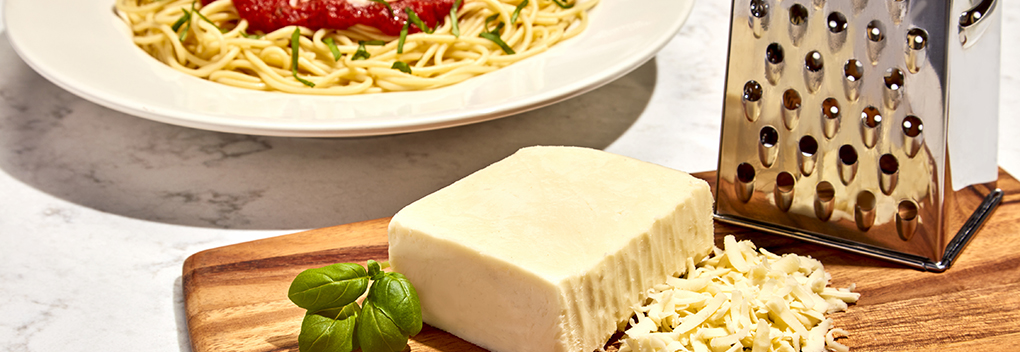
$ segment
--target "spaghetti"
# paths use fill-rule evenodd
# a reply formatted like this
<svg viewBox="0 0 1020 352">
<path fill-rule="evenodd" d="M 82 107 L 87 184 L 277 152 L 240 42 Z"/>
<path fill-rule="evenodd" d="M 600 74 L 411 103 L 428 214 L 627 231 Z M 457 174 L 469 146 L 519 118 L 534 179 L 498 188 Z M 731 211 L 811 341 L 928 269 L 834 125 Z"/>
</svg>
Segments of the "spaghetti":
<svg viewBox="0 0 1020 352">
<path fill-rule="evenodd" d="M 564 6 L 564 0 L 464 0 L 453 21 L 450 16 L 435 28 L 425 28 L 420 32 L 394 36 L 361 24 L 345 29 L 312 29 L 291 25 L 266 33 L 248 33 L 248 22 L 240 17 L 231 0 L 217 0 L 204 6 L 193 0 L 116 0 L 115 10 L 130 27 L 134 43 L 156 59 L 179 71 L 216 82 L 242 88 L 302 94 L 339 95 L 430 89 L 454 84 L 475 76 L 501 68 L 544 51 L 555 44 L 572 37 L 584 30 L 588 23 L 587 11 L 600 0 L 579 0 L 571 6 Z M 419 22 L 404 25 L 405 34 L 410 26 L 427 27 Z"/>
</svg>

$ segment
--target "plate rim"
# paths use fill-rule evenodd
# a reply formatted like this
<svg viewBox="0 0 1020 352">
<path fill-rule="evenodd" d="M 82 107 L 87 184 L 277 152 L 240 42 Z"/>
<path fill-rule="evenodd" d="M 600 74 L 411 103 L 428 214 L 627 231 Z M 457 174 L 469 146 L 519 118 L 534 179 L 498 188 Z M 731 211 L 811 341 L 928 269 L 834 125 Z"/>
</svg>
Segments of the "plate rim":
<svg viewBox="0 0 1020 352">
<path fill-rule="evenodd" d="M 340 119 L 296 122 L 292 120 L 241 119 L 229 116 L 192 112 L 185 108 L 164 109 L 150 107 L 105 89 L 97 89 L 94 82 L 80 81 L 81 78 L 48 66 L 61 58 L 42 57 L 22 31 L 28 32 L 35 28 L 24 28 L 38 25 L 41 21 L 18 21 L 15 17 L 20 14 L 19 6 L 45 6 L 42 1 L 26 0 L 6 0 L 4 6 L 4 29 L 14 50 L 26 64 L 50 82 L 86 100 L 129 115 L 169 124 L 214 131 L 271 136 L 306 137 L 357 137 L 387 135 L 454 127 L 506 117 L 547 106 L 588 92 L 618 79 L 650 60 L 676 35 L 689 18 L 694 6 L 694 0 L 666 0 L 661 3 L 673 3 L 679 11 L 659 35 L 654 37 L 639 55 L 632 55 L 590 75 L 586 79 L 539 90 L 540 94 L 525 94 L 506 101 L 453 112 L 432 112 L 408 119 L 362 119 L 355 121 Z M 271 94 L 273 98 L 286 93 L 250 91 L 224 85 L 174 71 L 167 67 L 172 73 L 184 78 L 199 81 L 203 84 L 216 85 L 212 89 L 219 91 L 244 90 L 236 94 Z M 543 52 L 502 69 L 510 70 L 524 62 L 564 50 L 584 36 L 593 33 L 589 27 L 577 37 L 570 39 Z M 297 100 L 335 99 L 357 101 L 378 94 L 396 95 L 419 93 L 415 92 L 387 92 L 364 95 L 332 97 L 302 95 L 286 96 Z M 453 92 L 462 82 L 450 86 L 429 90 L 433 92 Z M 137 56 L 150 58 L 148 65 L 165 65 L 137 49 Z M 113 0 L 79 0 L 81 5 L 108 2 L 113 6 Z M 598 11 L 605 2 L 615 0 L 603 0 L 592 11 Z M 93 21 L 101 21 L 100 16 L 84 17 Z M 484 80 L 485 74 L 468 80 Z M 116 26 L 118 21 L 109 21 L 111 26 Z M 123 33 L 127 28 L 114 29 Z M 118 20 L 111 14 L 108 20 Z"/>
</svg>

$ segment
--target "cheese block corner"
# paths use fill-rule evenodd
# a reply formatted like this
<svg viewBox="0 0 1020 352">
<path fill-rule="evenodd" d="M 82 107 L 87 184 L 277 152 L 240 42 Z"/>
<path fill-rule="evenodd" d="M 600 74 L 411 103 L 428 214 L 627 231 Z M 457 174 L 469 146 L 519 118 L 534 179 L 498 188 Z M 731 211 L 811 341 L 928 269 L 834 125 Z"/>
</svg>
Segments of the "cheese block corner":
<svg viewBox="0 0 1020 352">
<path fill-rule="evenodd" d="M 601 348 L 644 298 L 645 291 L 669 277 L 685 272 L 688 257 L 696 262 L 708 255 L 713 246 L 712 197 L 707 183 L 680 171 L 599 150 L 576 147 L 527 147 L 405 207 L 392 218 L 389 227 L 389 258 L 392 269 L 405 275 L 417 289 L 425 322 L 494 352 L 555 351 L 590 352 Z"/>
</svg>

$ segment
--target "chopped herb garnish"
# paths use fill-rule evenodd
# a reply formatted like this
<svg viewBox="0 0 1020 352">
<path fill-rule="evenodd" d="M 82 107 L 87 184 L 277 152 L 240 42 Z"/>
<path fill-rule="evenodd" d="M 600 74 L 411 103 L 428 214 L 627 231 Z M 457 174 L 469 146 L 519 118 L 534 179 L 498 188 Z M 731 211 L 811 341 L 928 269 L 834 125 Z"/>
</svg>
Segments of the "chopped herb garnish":
<svg viewBox="0 0 1020 352">
<path fill-rule="evenodd" d="M 572 3 L 567 3 L 566 0 L 552 0 L 555 4 L 564 9 L 568 9 L 573 7 L 576 4 Z"/>
<path fill-rule="evenodd" d="M 409 7 L 405 7 L 404 9 L 408 16 L 409 20 L 416 26 L 424 32 L 429 34 L 433 33 L 433 29 L 429 28 L 417 15 L 414 10 Z"/>
<path fill-rule="evenodd" d="M 516 23 L 518 17 L 522 9 L 528 4 L 528 0 L 523 0 L 515 9 L 512 14 L 510 22 L 512 23 Z"/>
<path fill-rule="evenodd" d="M 198 10 L 194 10 L 194 7 L 193 8 L 192 12 L 197 13 L 199 17 L 205 21 L 210 24 L 222 33 L 224 33 L 229 32 L 222 28 L 221 28 L 216 24 L 205 16 Z M 193 6 L 194 6 L 194 2 L 193 1 Z"/>
<path fill-rule="evenodd" d="M 299 52 L 300 42 L 300 29 L 296 27 L 291 37 L 292 65 L 291 70 L 294 78 L 303 84 L 309 87 L 315 87 L 315 84 L 311 82 L 301 78 L 298 75 Z"/>
<path fill-rule="evenodd" d="M 382 4 L 388 9 L 391 18 L 392 17 L 394 16 L 394 11 L 390 4 L 385 0 L 369 0 L 371 1 Z"/>
<path fill-rule="evenodd" d="M 407 34 L 408 34 L 410 23 L 409 21 L 405 22 L 400 32 L 400 35 L 398 40 L 397 49 L 397 53 L 402 55 L 403 51 L 403 47 L 405 43 Z"/>
<path fill-rule="evenodd" d="M 342 57 L 342 55 L 334 41 L 333 38 L 325 38 L 324 42 L 331 52 L 336 62 L 337 61 Z"/>
<path fill-rule="evenodd" d="M 370 53 L 368 53 L 365 46 L 366 42 L 364 41 L 359 41 L 359 45 L 357 51 L 351 56 L 351 60 L 364 60 L 370 58 Z"/>
<path fill-rule="evenodd" d="M 182 8 L 183 13 L 182 15 L 171 27 L 174 32 L 177 32 L 180 28 L 182 26 L 187 22 L 190 20 L 191 14 L 187 9 Z"/>
<path fill-rule="evenodd" d="M 405 73 L 410 74 L 412 73 L 411 69 L 407 63 L 399 61 L 396 61 L 391 67 L 391 68 L 396 69 L 400 71 Z"/>
<path fill-rule="evenodd" d="M 242 32 L 241 35 L 246 38 L 251 39 L 258 39 L 262 37 L 261 35 L 255 34 L 251 34 L 244 32 Z"/>
<path fill-rule="evenodd" d="M 187 35 L 190 30 L 192 19 L 191 11 L 190 13 L 187 9 L 181 9 L 186 13 L 187 17 L 185 26 L 183 30 L 179 36 L 179 42 L 183 42 L 187 36 Z M 191 5 L 194 6 L 194 3 Z"/>
<path fill-rule="evenodd" d="M 364 43 L 365 45 L 382 46 L 386 44 L 386 42 L 382 40 L 372 40 L 368 41 L 364 41 Z"/>
<path fill-rule="evenodd" d="M 455 35 L 455 37 L 459 38 L 460 30 L 459 32 L 457 13 L 461 3 L 461 0 L 456 0 L 453 6 L 450 11 L 451 25 L 451 33 Z"/>
<path fill-rule="evenodd" d="M 516 52 L 511 48 L 501 39 L 499 35 L 493 32 L 481 32 L 479 36 L 494 42 L 507 54 L 512 55 Z"/>
<path fill-rule="evenodd" d="M 491 32 L 491 30 L 489 30 L 489 24 L 499 18 L 499 14 L 497 13 L 486 18 L 484 24 L 486 33 L 487 32 Z"/>
</svg>

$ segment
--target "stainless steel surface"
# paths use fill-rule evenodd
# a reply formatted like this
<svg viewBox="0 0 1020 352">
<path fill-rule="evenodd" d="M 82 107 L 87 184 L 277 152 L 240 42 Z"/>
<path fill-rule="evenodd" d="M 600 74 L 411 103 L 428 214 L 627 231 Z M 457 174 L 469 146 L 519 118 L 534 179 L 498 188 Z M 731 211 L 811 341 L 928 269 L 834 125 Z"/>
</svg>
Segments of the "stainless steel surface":
<svg viewBox="0 0 1020 352">
<path fill-rule="evenodd" d="M 732 14 L 718 174 L 716 216 L 723 220 L 873 255 L 927 270 L 944 271 L 998 202 L 994 182 L 997 177 L 995 129 L 998 123 L 998 87 L 1001 11 L 995 11 L 998 1 L 848 0 L 734 0 Z M 956 203 L 955 192 L 978 192 L 986 196 L 983 204 Z"/>
</svg>

